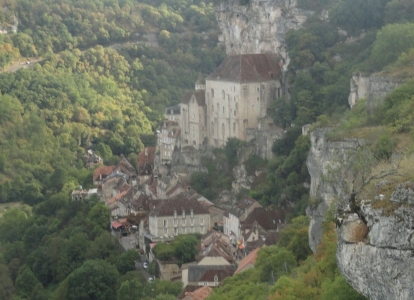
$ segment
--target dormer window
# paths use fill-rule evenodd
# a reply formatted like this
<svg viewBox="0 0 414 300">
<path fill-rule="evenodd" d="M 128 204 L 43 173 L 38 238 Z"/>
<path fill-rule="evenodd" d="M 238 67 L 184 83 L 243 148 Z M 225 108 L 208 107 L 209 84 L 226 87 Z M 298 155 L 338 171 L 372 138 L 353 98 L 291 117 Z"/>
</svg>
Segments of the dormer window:
<svg viewBox="0 0 414 300">
<path fill-rule="evenodd" d="M 174 218 L 177 218 L 177 212 L 174 208 Z"/>
<path fill-rule="evenodd" d="M 193 215 L 193 208 L 192 210 L 191 208 L 190 213 L 191 218 L 195 217 Z"/>
<path fill-rule="evenodd" d="M 218 276 L 216 274 L 214 277 L 214 282 L 218 282 Z"/>
</svg>

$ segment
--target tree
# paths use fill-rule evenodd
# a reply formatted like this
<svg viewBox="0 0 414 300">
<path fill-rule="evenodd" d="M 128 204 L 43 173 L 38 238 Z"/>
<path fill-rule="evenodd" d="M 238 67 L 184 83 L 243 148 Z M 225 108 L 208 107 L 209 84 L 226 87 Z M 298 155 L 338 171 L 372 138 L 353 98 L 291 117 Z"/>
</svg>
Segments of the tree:
<svg viewBox="0 0 414 300">
<path fill-rule="evenodd" d="M 16 279 L 15 286 L 16 290 L 16 294 L 22 297 L 24 297 L 29 298 L 36 287 L 40 283 L 36 278 L 33 273 L 27 266 L 23 266 L 19 271 L 19 274 Z"/>
<path fill-rule="evenodd" d="M 134 249 L 129 249 L 119 257 L 117 261 L 116 266 L 118 270 L 121 274 L 124 274 L 128 272 L 136 269 L 135 265 L 135 261 L 141 261 L 140 256 L 138 252 Z"/>
<path fill-rule="evenodd" d="M 2 265 L 0 265 L 0 300 L 6 300 L 11 299 L 13 291 L 13 282 L 10 276 L 9 271 L 6 266 Z"/>
<path fill-rule="evenodd" d="M 292 252 L 280 247 L 274 246 L 262 248 L 258 253 L 257 261 L 255 267 L 259 269 L 260 277 L 260 281 L 266 282 L 272 280 L 277 280 L 281 276 L 290 273 L 297 264 L 295 257 Z"/>
<path fill-rule="evenodd" d="M 87 300 L 91 299 L 110 300 L 116 299 L 116 282 L 119 275 L 115 267 L 107 262 L 102 260 L 90 260 L 85 262 L 82 266 L 70 274 L 67 279 L 67 287 L 65 293 L 65 298 L 68 300 Z"/>
<path fill-rule="evenodd" d="M 94 226 L 96 225 L 101 227 L 101 228 L 105 230 L 109 230 L 110 218 L 110 213 L 109 209 L 104 203 L 100 202 L 98 202 L 93 206 L 88 215 L 88 219 Z"/>
<path fill-rule="evenodd" d="M 143 294 L 143 285 L 137 280 L 139 279 L 131 279 L 133 280 L 128 280 L 122 283 L 117 293 L 117 300 L 134 300 L 142 298 Z"/>
</svg>

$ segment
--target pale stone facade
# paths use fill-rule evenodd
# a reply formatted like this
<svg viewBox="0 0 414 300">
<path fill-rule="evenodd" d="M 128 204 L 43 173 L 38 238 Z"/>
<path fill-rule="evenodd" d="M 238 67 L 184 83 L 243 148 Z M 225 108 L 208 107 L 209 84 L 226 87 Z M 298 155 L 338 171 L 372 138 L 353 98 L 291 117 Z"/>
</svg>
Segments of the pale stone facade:
<svg viewBox="0 0 414 300">
<path fill-rule="evenodd" d="M 232 137 L 247 141 L 247 128 L 258 128 L 259 123 L 259 119 L 265 117 L 272 101 L 276 98 L 282 96 L 282 91 L 280 81 L 280 76 L 281 72 L 277 55 L 273 54 L 249 54 L 247 55 L 235 55 L 229 56 L 213 74 L 206 78 L 206 92 L 205 94 L 208 144 L 212 146 L 219 147 L 224 146 L 228 138 Z"/>
<path fill-rule="evenodd" d="M 206 144 L 207 130 L 206 122 L 206 118 L 205 95 L 203 90 L 199 90 L 195 91 L 191 91 L 186 94 L 179 105 L 181 108 L 181 120 L 180 124 L 181 130 L 181 147 L 189 146 L 193 146 L 194 148 L 198 149 Z"/>
<path fill-rule="evenodd" d="M 164 238 L 177 236 L 178 234 L 199 233 L 203 234 L 207 232 L 210 227 L 210 215 L 208 211 L 199 204 L 197 200 L 178 196 L 175 198 L 161 201 L 159 205 L 152 211 L 149 217 L 149 228 L 150 234 L 156 237 L 164 237 Z"/>
</svg>

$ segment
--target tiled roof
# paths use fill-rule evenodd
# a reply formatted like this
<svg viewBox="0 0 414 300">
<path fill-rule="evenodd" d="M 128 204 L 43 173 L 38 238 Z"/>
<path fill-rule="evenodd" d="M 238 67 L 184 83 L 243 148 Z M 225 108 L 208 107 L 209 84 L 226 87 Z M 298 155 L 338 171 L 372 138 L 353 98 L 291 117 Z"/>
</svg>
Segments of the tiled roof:
<svg viewBox="0 0 414 300">
<path fill-rule="evenodd" d="M 136 194 L 135 194 L 134 198 L 131 202 L 131 206 L 135 211 L 139 211 L 142 206 L 142 208 L 143 210 L 148 211 L 149 209 L 149 201 L 150 201 L 148 196 L 139 192 Z M 137 196 L 138 194 L 138 198 Z"/>
<path fill-rule="evenodd" d="M 267 210 L 261 207 L 254 209 L 248 216 L 245 221 L 241 222 L 242 228 L 247 228 L 251 226 L 256 222 L 265 230 L 276 230 L 280 224 L 284 222 L 285 218 L 285 210 L 272 210 L 274 209 Z"/>
<path fill-rule="evenodd" d="M 97 179 L 98 179 L 99 175 L 102 175 L 107 176 L 112 173 L 115 168 L 115 166 L 101 166 L 103 167 L 99 167 L 94 170 L 93 175 L 94 180 Z"/>
<path fill-rule="evenodd" d="M 122 192 L 119 194 L 111 198 L 107 201 L 107 205 L 110 205 L 120 200 L 127 192 L 125 191 L 123 192 Z"/>
<path fill-rule="evenodd" d="M 265 244 L 268 246 L 274 245 L 278 243 L 280 239 L 280 233 L 278 232 L 271 232 L 269 233 L 268 233 L 265 239 Z"/>
<path fill-rule="evenodd" d="M 226 269 L 216 270 L 207 270 L 204 274 L 198 281 L 201 282 L 213 282 L 215 281 L 214 279 L 216 275 L 217 277 L 217 282 L 221 282 L 226 278 L 230 276 L 234 273 L 234 270 L 230 270 L 229 268 L 224 268 Z"/>
<path fill-rule="evenodd" d="M 246 54 L 242 55 L 229 55 L 223 62 L 211 75 L 207 77 L 207 80 L 220 80 L 244 83 L 245 82 L 269 81 L 278 79 L 281 74 L 278 55 L 274 54 Z"/>
<path fill-rule="evenodd" d="M 240 272 L 249 264 L 255 264 L 257 258 L 257 254 L 260 248 L 257 248 L 253 251 L 242 260 L 239 264 L 237 270 L 233 273 L 236 274 Z"/>
<path fill-rule="evenodd" d="M 204 208 L 197 200 L 189 199 L 185 197 L 179 195 L 170 199 L 162 200 L 155 208 L 150 215 L 159 217 L 160 216 L 174 216 L 174 210 L 176 210 L 178 216 L 182 215 L 182 210 L 185 210 L 186 215 L 190 215 L 191 208 L 193 210 L 193 214 L 196 215 L 205 214 L 209 214 L 209 211 Z"/>
<path fill-rule="evenodd" d="M 180 114 L 181 110 L 179 106 L 177 105 L 175 106 L 167 107 L 166 109 L 166 113 L 167 115 L 176 114 Z"/>
<path fill-rule="evenodd" d="M 186 104 L 188 105 L 193 96 L 194 96 L 199 106 L 206 106 L 205 99 L 205 91 L 201 90 L 196 90 L 198 91 L 190 91 L 186 92 L 184 96 L 181 101 L 182 104 Z"/>
<path fill-rule="evenodd" d="M 156 147 L 145 147 L 144 150 L 139 153 L 138 158 L 138 163 L 139 167 L 143 167 L 145 163 L 153 165 L 154 163 Z"/>
<path fill-rule="evenodd" d="M 209 296 L 212 292 L 212 288 L 205 286 L 201 287 L 201 288 L 197 286 L 197 289 L 193 292 L 186 292 L 185 295 L 184 300 L 203 300 L 209 297 Z"/>
<path fill-rule="evenodd" d="M 236 269 L 235 266 L 230 265 L 189 265 L 188 270 L 188 282 L 199 282 L 206 272 L 210 270 L 213 270 L 217 272 L 219 270 L 228 269 L 231 274 L 233 274 L 234 270 Z"/>
<path fill-rule="evenodd" d="M 121 155 L 122 157 L 120 161 L 116 167 L 116 170 L 118 170 L 130 176 L 132 175 L 136 175 L 137 171 L 136 170 L 130 163 L 125 156 Z"/>
</svg>

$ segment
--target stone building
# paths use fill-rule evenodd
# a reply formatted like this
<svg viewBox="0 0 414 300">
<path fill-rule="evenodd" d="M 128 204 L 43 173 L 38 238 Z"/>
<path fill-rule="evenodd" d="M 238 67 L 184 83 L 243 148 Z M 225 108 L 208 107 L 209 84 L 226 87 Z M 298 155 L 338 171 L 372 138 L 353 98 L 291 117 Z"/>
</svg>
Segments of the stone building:
<svg viewBox="0 0 414 300">
<path fill-rule="evenodd" d="M 206 78 L 205 104 L 206 106 L 207 140 L 204 142 L 216 147 L 224 146 L 228 138 L 233 137 L 247 141 L 247 128 L 258 128 L 259 120 L 267 115 L 268 110 L 273 100 L 282 96 L 282 90 L 280 81 L 281 75 L 281 70 L 278 55 L 274 54 L 246 54 L 242 55 L 230 55 L 225 60 L 211 75 Z"/>
<path fill-rule="evenodd" d="M 179 105 L 181 108 L 181 120 L 180 124 L 181 130 L 181 147 L 192 146 L 197 149 L 201 147 L 206 145 L 207 137 L 206 112 L 205 96 L 205 92 L 202 90 L 198 90 L 194 91 L 190 91 L 185 94 Z"/>
<path fill-rule="evenodd" d="M 168 163 L 171 161 L 173 152 L 175 147 L 179 147 L 180 138 L 180 134 L 181 130 L 177 121 L 165 120 L 158 136 L 158 143 L 160 159 L 161 163 Z"/>
<path fill-rule="evenodd" d="M 205 234 L 210 227 L 210 214 L 197 200 L 178 195 L 176 197 L 169 199 L 160 201 L 158 205 L 152 210 L 149 216 L 149 230 L 151 235 L 157 237 L 171 237 L 179 235 L 177 234 L 198 233 Z"/>
</svg>

